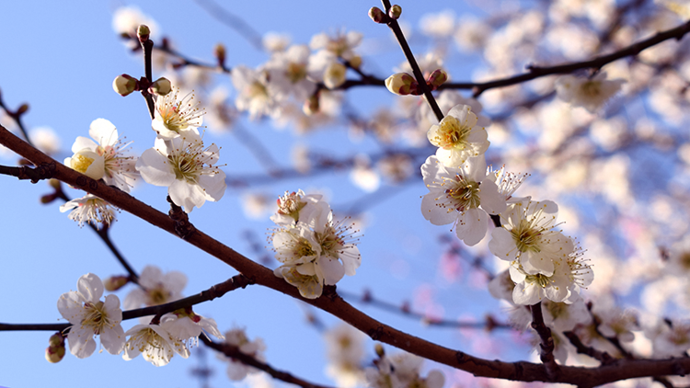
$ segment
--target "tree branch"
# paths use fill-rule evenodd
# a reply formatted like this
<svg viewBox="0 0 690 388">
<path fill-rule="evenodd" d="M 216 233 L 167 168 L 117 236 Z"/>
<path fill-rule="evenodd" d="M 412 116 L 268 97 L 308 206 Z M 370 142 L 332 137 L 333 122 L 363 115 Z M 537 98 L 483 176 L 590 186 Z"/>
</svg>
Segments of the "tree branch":
<svg viewBox="0 0 690 388">
<path fill-rule="evenodd" d="M 327 286 L 323 296 L 313 300 L 302 298 L 296 287 L 275 276 L 271 270 L 254 262 L 197 229 L 185 241 L 231 266 L 246 276 L 249 282 L 258 284 L 293 297 L 330 313 L 370 336 L 373 340 L 382 342 L 431 360 L 471 373 L 476 376 L 532 382 L 536 381 L 570 383 L 586 388 L 625 379 L 654 376 L 690 374 L 690 358 L 659 360 L 620 360 L 610 365 L 593 368 L 560 366 L 559 373 L 554 376 L 548 374 L 545 365 L 521 361 L 512 363 L 478 358 L 459 351 L 444 347 L 405 333 L 378 321 L 351 306 L 335 293 L 335 287 Z M 61 164 L 31 146 L 0 126 L 0 143 L 37 165 L 55 165 L 55 178 L 95 195 L 157 227 L 175 235 L 175 222 L 166 215 L 139 201 L 127 193 L 94 180 Z"/>
</svg>

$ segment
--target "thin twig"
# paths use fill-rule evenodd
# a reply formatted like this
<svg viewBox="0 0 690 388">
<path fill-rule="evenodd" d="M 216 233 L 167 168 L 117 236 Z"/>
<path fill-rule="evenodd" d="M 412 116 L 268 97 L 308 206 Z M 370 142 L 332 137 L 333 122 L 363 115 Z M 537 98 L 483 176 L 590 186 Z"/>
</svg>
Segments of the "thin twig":
<svg viewBox="0 0 690 388">
<path fill-rule="evenodd" d="M 545 366 L 549 376 L 554 377 L 558 370 L 558 366 L 555 361 L 553 353 L 555 347 L 553 338 L 551 334 L 551 330 L 545 325 L 543 315 L 541 302 L 536 304 L 531 306 L 530 305 L 533 319 L 531 326 L 538 334 L 541 340 L 540 347 L 540 358 Z"/>
<path fill-rule="evenodd" d="M 204 336 L 200 336 L 201 341 L 207 346 L 219 352 L 232 359 L 265 372 L 274 378 L 288 383 L 297 385 L 306 388 L 329 388 L 329 387 L 309 382 L 293 375 L 287 372 L 278 370 L 266 363 L 258 360 L 254 357 L 241 351 L 239 347 L 226 343 L 218 343 L 211 340 Z"/>
<path fill-rule="evenodd" d="M 237 32 L 255 48 L 260 51 L 264 50 L 261 34 L 253 28 L 241 18 L 231 13 L 216 3 L 210 0 L 195 0 L 199 5 L 206 10 L 208 14 L 219 21 Z"/>
</svg>

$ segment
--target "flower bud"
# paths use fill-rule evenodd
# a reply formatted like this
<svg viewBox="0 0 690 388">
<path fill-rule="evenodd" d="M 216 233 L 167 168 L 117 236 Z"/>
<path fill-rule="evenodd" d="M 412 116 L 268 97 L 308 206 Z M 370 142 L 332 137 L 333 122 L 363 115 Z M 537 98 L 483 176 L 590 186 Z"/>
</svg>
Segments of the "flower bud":
<svg viewBox="0 0 690 388">
<path fill-rule="evenodd" d="M 336 88 L 340 86 L 345 82 L 346 76 L 346 67 L 342 63 L 336 62 L 327 67 L 324 73 L 324 85 L 330 89 Z"/>
<path fill-rule="evenodd" d="M 427 84 L 432 90 L 436 89 L 448 80 L 448 76 L 446 72 L 441 69 L 437 69 L 431 73 L 427 79 Z"/>
<path fill-rule="evenodd" d="M 138 81 L 134 78 L 126 74 L 123 74 L 116 77 L 113 82 L 113 88 L 116 92 L 122 96 L 126 96 L 130 94 L 138 89 Z"/>
<path fill-rule="evenodd" d="M 138 27 L 137 31 L 137 35 L 139 39 L 140 42 L 145 42 L 149 40 L 150 30 L 147 26 L 142 24 Z"/>
<path fill-rule="evenodd" d="M 29 105 L 25 103 L 24 103 L 17 109 L 16 114 L 17 115 L 21 115 L 25 113 L 29 110 Z"/>
<path fill-rule="evenodd" d="M 413 94 L 418 89 L 418 85 L 415 79 L 412 75 L 405 73 L 396 73 L 386 79 L 385 84 L 387 88 L 391 93 L 399 95 L 406 95 Z"/>
<path fill-rule="evenodd" d="M 164 96 L 171 92 L 172 90 L 171 82 L 167 78 L 162 77 L 152 83 L 152 84 L 149 88 L 149 92 L 153 94 Z"/>
<path fill-rule="evenodd" d="M 106 278 L 104 282 L 103 282 L 105 290 L 111 292 L 116 291 L 126 285 L 129 281 L 129 276 L 118 275 L 120 276 L 113 276 Z"/>
<path fill-rule="evenodd" d="M 361 66 L 362 62 L 362 60 L 361 56 L 357 55 L 355 55 L 348 61 L 350 66 L 356 69 L 357 69 Z"/>
<path fill-rule="evenodd" d="M 45 355 L 47 361 L 52 363 L 56 363 L 62 360 L 65 354 L 65 349 L 64 338 L 62 334 L 58 332 L 50 337 L 49 342 L 49 346 L 46 350 Z"/>
<path fill-rule="evenodd" d="M 217 60 L 218 66 L 223 67 L 225 63 L 226 57 L 226 50 L 224 45 L 219 43 L 214 48 L 214 54 Z"/>
<path fill-rule="evenodd" d="M 315 94 L 311 96 L 304 102 L 302 109 L 304 114 L 308 116 L 310 116 L 314 114 L 319 112 L 320 108 L 320 106 L 318 94 Z"/>
<path fill-rule="evenodd" d="M 41 196 L 40 201 L 43 204 L 48 204 L 52 202 L 57 199 L 57 193 L 50 193 L 52 194 L 48 194 Z"/>
<path fill-rule="evenodd" d="M 387 19 L 386 15 L 382 10 L 377 7 L 373 7 L 369 10 L 368 14 L 371 19 L 376 23 L 383 24 L 381 23 L 386 23 Z"/>
<path fill-rule="evenodd" d="M 401 6 L 400 6 L 396 4 L 391 7 L 389 11 L 388 16 L 393 19 L 396 20 L 401 16 L 402 10 Z"/>
</svg>

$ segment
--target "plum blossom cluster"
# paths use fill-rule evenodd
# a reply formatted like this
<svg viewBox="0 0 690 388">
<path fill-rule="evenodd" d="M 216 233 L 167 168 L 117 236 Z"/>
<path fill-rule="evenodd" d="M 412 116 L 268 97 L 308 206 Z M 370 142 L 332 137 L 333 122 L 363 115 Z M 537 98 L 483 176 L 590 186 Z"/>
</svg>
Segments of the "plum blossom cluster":
<svg viewBox="0 0 690 388">
<path fill-rule="evenodd" d="M 517 198 L 513 196 L 525 177 L 509 173 L 504 169 L 494 172 L 486 167 L 485 151 L 489 148 L 486 129 L 478 124 L 486 121 L 477 117 L 468 104 L 452 108 L 439 124 L 431 126 L 428 132 L 428 140 L 438 148 L 435 156 L 430 156 L 421 169 L 424 182 L 430 192 L 423 197 L 421 207 L 424 217 L 435 225 L 453 224 L 457 237 L 472 247 L 484 239 L 491 225 L 495 224 L 489 244 L 490 251 L 499 258 L 510 262 L 510 277 L 515 285 L 512 291 L 512 302 L 523 305 L 533 305 L 546 298 L 554 302 L 572 303 L 579 298 L 579 290 L 591 283 L 593 276 L 590 266 L 583 256 L 583 252 L 571 237 L 565 236 L 558 228 L 557 218 L 558 206 L 552 201 L 532 201 L 531 197 Z"/>
<path fill-rule="evenodd" d="M 296 287 L 304 298 L 316 299 L 322 294 L 324 285 L 335 285 L 344 275 L 353 276 L 361 263 L 361 257 L 352 226 L 344 225 L 344 221 L 334 221 L 332 212 L 328 203 L 318 194 L 306 194 L 300 190 L 296 192 L 287 192 L 277 200 L 278 210 L 270 219 L 279 226 L 273 230 L 269 237 L 272 243 L 276 258 L 282 265 L 274 270 L 275 275 L 284 279 L 290 284 Z"/>
<path fill-rule="evenodd" d="M 207 201 L 219 201 L 223 196 L 226 188 L 225 173 L 217 166 L 220 148 L 214 144 L 206 147 L 198 129 L 203 123 L 204 110 L 199 108 L 192 92 L 181 97 L 176 88 L 167 88 L 166 93 L 155 94 L 155 112 L 151 127 L 156 134 L 154 147 L 147 150 L 139 157 L 125 155 L 130 143 L 122 142 L 114 125 L 109 120 L 99 119 L 92 121 L 89 133 L 93 140 L 79 136 L 72 147 L 73 156 L 66 158 L 64 164 L 94 179 L 103 181 L 124 191 L 129 192 L 137 176 L 141 175 L 144 181 L 152 185 L 168 187 L 168 194 L 175 205 L 183 208 L 188 213 L 201 206 Z M 114 208 L 108 203 L 92 195 L 88 195 L 82 198 L 70 201 L 59 208 L 63 212 L 74 209 L 69 216 L 81 226 L 86 223 L 108 225 L 115 219 Z"/>
<path fill-rule="evenodd" d="M 266 362 L 264 353 L 266 347 L 262 339 L 258 338 L 250 341 L 246 334 L 245 329 L 241 328 L 235 328 L 226 332 L 224 338 L 224 343 L 237 347 L 239 352 L 249 355 L 261 362 Z M 229 379 L 233 381 L 239 381 L 244 379 L 248 375 L 257 373 L 259 370 L 253 367 L 244 364 L 237 360 L 219 353 L 218 352 L 217 357 L 222 360 L 228 362 L 228 366 L 226 371 Z"/>
<path fill-rule="evenodd" d="M 97 275 L 89 273 L 79 278 L 76 291 L 67 292 L 59 297 L 57 307 L 62 316 L 70 322 L 67 336 L 70 352 L 78 358 L 86 358 L 93 354 L 96 348 L 95 337 L 99 337 L 101 345 L 108 352 L 115 355 L 122 353 L 125 360 L 131 360 L 141 354 L 145 360 L 156 366 L 167 365 L 176 353 L 185 359 L 189 356 L 189 348 L 198 342 L 198 336 L 206 333 L 222 339 L 225 337 L 220 333 L 214 320 L 197 315 L 189 308 L 180 309 L 147 323 L 138 324 L 125 332 L 121 325 L 123 317 L 119 298 L 111 293 L 101 300 L 105 289 L 102 281 Z"/>
</svg>

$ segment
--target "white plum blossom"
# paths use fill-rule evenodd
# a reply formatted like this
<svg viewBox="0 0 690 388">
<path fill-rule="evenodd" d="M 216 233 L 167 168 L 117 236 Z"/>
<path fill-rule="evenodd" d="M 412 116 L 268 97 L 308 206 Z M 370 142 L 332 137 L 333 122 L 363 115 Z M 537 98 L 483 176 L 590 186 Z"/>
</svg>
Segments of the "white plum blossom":
<svg viewBox="0 0 690 388">
<path fill-rule="evenodd" d="M 115 186 L 124 191 L 129 192 L 137 175 L 135 168 L 136 158 L 132 156 L 124 156 L 125 152 L 130 143 L 124 143 L 119 139 L 116 127 L 109 121 L 105 119 L 95 119 L 90 126 L 89 134 L 96 142 L 88 138 L 79 135 L 72 146 L 73 156 L 65 159 L 63 164 L 96 180 L 103 179 L 106 184 Z"/>
<path fill-rule="evenodd" d="M 284 279 L 289 283 L 297 287 L 303 297 L 313 299 L 322 295 L 323 285 L 335 285 L 344 275 L 353 276 L 361 262 L 361 256 L 353 238 L 352 226 L 346 226 L 339 222 L 334 222 L 330 206 L 317 195 L 305 195 L 301 190 L 296 193 L 287 193 L 278 199 L 278 212 L 270 218 L 280 226 L 268 237 L 272 241 L 277 260 L 284 264 L 274 270 L 275 275 Z"/>
<path fill-rule="evenodd" d="M 252 357 L 261 362 L 265 362 L 264 352 L 266 347 L 262 339 L 258 338 L 250 342 L 244 329 L 236 328 L 225 332 L 225 343 L 237 347 L 239 351 Z M 231 358 L 219 353 L 218 358 L 229 362 L 227 373 L 230 380 L 235 381 L 243 380 L 249 374 L 253 374 L 260 371 L 253 367 L 244 364 Z"/>
<path fill-rule="evenodd" d="M 179 89 L 173 89 L 173 91 L 163 96 L 158 94 L 155 105 L 155 114 L 152 123 L 152 128 L 161 139 L 169 140 L 182 135 L 187 135 L 191 132 L 198 136 L 198 129 L 202 124 L 205 111 L 198 108 L 199 103 L 195 101 L 193 92 L 188 93 L 184 97 L 179 98 Z"/>
<path fill-rule="evenodd" d="M 219 147 L 213 144 L 205 149 L 202 139 L 194 133 L 190 133 L 165 141 L 160 138 L 156 139 L 154 148 L 146 150 L 137 161 L 136 168 L 146 182 L 158 186 L 167 186 L 169 196 L 176 205 L 183 207 L 188 214 L 195 207 L 200 207 L 207 201 L 219 201 L 223 196 L 226 188 L 225 173 L 213 165 L 219 160 Z"/>
<path fill-rule="evenodd" d="M 556 89 L 558 97 L 562 100 L 569 103 L 573 106 L 581 106 L 591 113 L 595 113 L 614 95 L 621 89 L 621 85 L 626 82 L 622 79 L 606 80 L 606 72 L 601 72 L 593 77 L 589 78 L 566 75 L 559 78 L 556 82 Z"/>
<path fill-rule="evenodd" d="M 311 52 L 306 45 L 293 45 L 285 51 L 276 53 L 269 62 L 266 67 L 270 74 L 270 81 L 285 95 L 293 94 L 299 101 L 303 101 L 313 94 L 316 89 L 316 84 L 313 80 L 309 78 L 309 65 Z"/>
<path fill-rule="evenodd" d="M 458 167 L 470 157 L 477 157 L 483 155 L 489 146 L 488 135 L 484 127 L 478 125 L 478 118 L 469 105 L 458 105 L 451 109 L 448 113 L 438 125 L 432 125 L 427 134 L 427 138 L 433 145 L 438 147 L 436 154 L 438 158 L 445 166 L 452 167 Z"/>
<path fill-rule="evenodd" d="M 353 31 L 346 32 L 340 31 L 334 36 L 330 36 L 325 33 L 321 33 L 313 36 L 309 45 L 312 50 L 324 50 L 346 60 L 352 60 L 355 56 L 353 49 L 361 43 L 363 36 L 361 33 Z"/>
<path fill-rule="evenodd" d="M 366 336 L 360 331 L 345 323 L 341 323 L 327 331 L 324 335 L 324 339 L 327 347 L 327 355 L 328 363 L 326 367 L 326 374 L 331 377 L 336 381 L 338 387 L 351 388 L 362 384 L 364 377 L 363 371 L 361 365 L 365 355 L 364 343 Z"/>
<path fill-rule="evenodd" d="M 235 104 L 238 110 L 243 111 L 248 111 L 251 119 L 256 119 L 262 116 L 267 115 L 274 117 L 279 116 L 281 105 L 286 96 L 278 87 L 275 83 L 269 81 L 269 72 L 266 68 L 261 68 L 254 70 L 242 65 L 233 68 L 231 77 L 233 85 L 238 92 Z"/>
<path fill-rule="evenodd" d="M 512 295 L 514 304 L 525 305 L 532 305 L 541 302 L 544 297 L 554 302 L 563 302 L 569 304 L 578 301 L 580 288 L 588 286 L 593 281 L 593 274 L 590 267 L 582 258 L 582 254 L 578 247 L 569 254 L 567 259 L 554 260 L 554 270 L 552 275 L 545 275 L 541 273 L 528 274 L 518 262 L 513 262 L 509 270 L 511 278 L 516 284 Z"/>
<path fill-rule="evenodd" d="M 430 192 L 423 197 L 421 207 L 423 216 L 434 225 L 443 225 L 453 223 L 458 237 L 468 245 L 472 246 L 478 243 L 485 237 L 489 225 L 489 214 L 497 214 L 506 210 L 506 201 L 504 196 L 500 194 L 492 176 L 487 173 L 484 157 L 470 158 L 457 168 L 444 166 L 436 156 L 429 156 L 421 169 L 424 182 Z"/>
<path fill-rule="evenodd" d="M 144 268 L 139 277 L 139 286 L 131 291 L 124 300 L 124 307 L 129 310 L 138 308 L 142 306 L 153 306 L 168 303 L 182 298 L 181 292 L 186 285 L 187 281 L 186 275 L 178 271 L 171 271 L 164 274 L 161 269 L 155 266 L 149 265 Z"/>
<path fill-rule="evenodd" d="M 58 301 L 57 306 L 62 316 L 71 323 L 67 337 L 71 353 L 79 358 L 87 358 L 95 351 L 96 347 L 94 336 L 99 334 L 102 347 L 111 354 L 119 354 L 123 349 L 125 342 L 125 334 L 120 324 L 122 320 L 122 312 L 119 299 L 116 295 L 107 295 L 104 301 L 100 300 L 104 291 L 104 287 L 100 278 L 96 274 L 89 273 L 80 277 L 77 283 L 77 291 L 72 291 L 62 294 Z"/>
<path fill-rule="evenodd" d="M 445 375 L 439 370 L 431 370 L 425 378 L 421 378 L 420 374 L 424 359 L 418 356 L 408 353 L 399 353 L 392 356 L 383 356 L 379 359 L 375 360 L 376 368 L 370 367 L 365 369 L 365 375 L 368 387 L 375 388 L 398 388 L 411 387 L 434 388 L 442 388 L 445 382 Z"/>
<path fill-rule="evenodd" d="M 690 350 L 690 324 L 687 322 L 675 322 L 670 320 L 661 322 L 658 326 L 656 335 L 653 339 L 653 353 L 656 358 L 685 357 L 688 350 Z"/>
<path fill-rule="evenodd" d="M 276 200 L 278 208 L 275 214 L 270 217 L 271 221 L 280 226 L 293 226 L 298 222 L 302 222 L 314 230 L 321 231 L 329 221 L 331 210 L 329 204 L 324 200 L 322 194 L 312 194 L 306 195 L 301 189 L 296 192 L 286 192 Z"/>
<path fill-rule="evenodd" d="M 173 338 L 181 338 L 189 346 L 198 344 L 198 338 L 203 332 L 208 337 L 209 334 L 217 338 L 221 339 L 225 338 L 222 333 L 218 330 L 217 325 L 214 319 L 201 316 L 194 313 L 191 307 L 186 307 L 164 315 L 161 319 L 161 324 L 164 324 L 166 328 Z"/>
<path fill-rule="evenodd" d="M 71 211 L 68 217 L 78 223 L 81 228 L 86 222 L 95 225 L 99 223 L 105 226 L 110 225 L 116 218 L 115 212 L 116 208 L 104 200 L 91 194 L 88 194 L 84 197 L 71 200 L 60 206 L 60 211 L 63 212 Z"/>
<path fill-rule="evenodd" d="M 557 226 L 556 221 L 558 206 L 552 201 L 534 202 L 528 197 L 510 205 L 505 212 L 500 214 L 502 227 L 492 230 L 492 239 L 489 243 L 489 250 L 500 259 L 508 261 L 515 261 L 521 271 L 528 275 L 542 274 L 548 277 L 555 273 L 554 262 L 565 260 L 575 249 L 572 239 L 553 229 Z"/>
<path fill-rule="evenodd" d="M 145 360 L 156 366 L 163 366 L 168 364 L 175 353 L 179 354 L 182 358 L 188 358 L 190 353 L 183 340 L 172 335 L 168 329 L 169 323 L 160 322 L 162 324 L 142 324 L 136 325 L 127 331 L 125 335 L 129 337 L 124 348 L 123 359 L 128 361 L 134 359 L 141 353 Z"/>
</svg>

